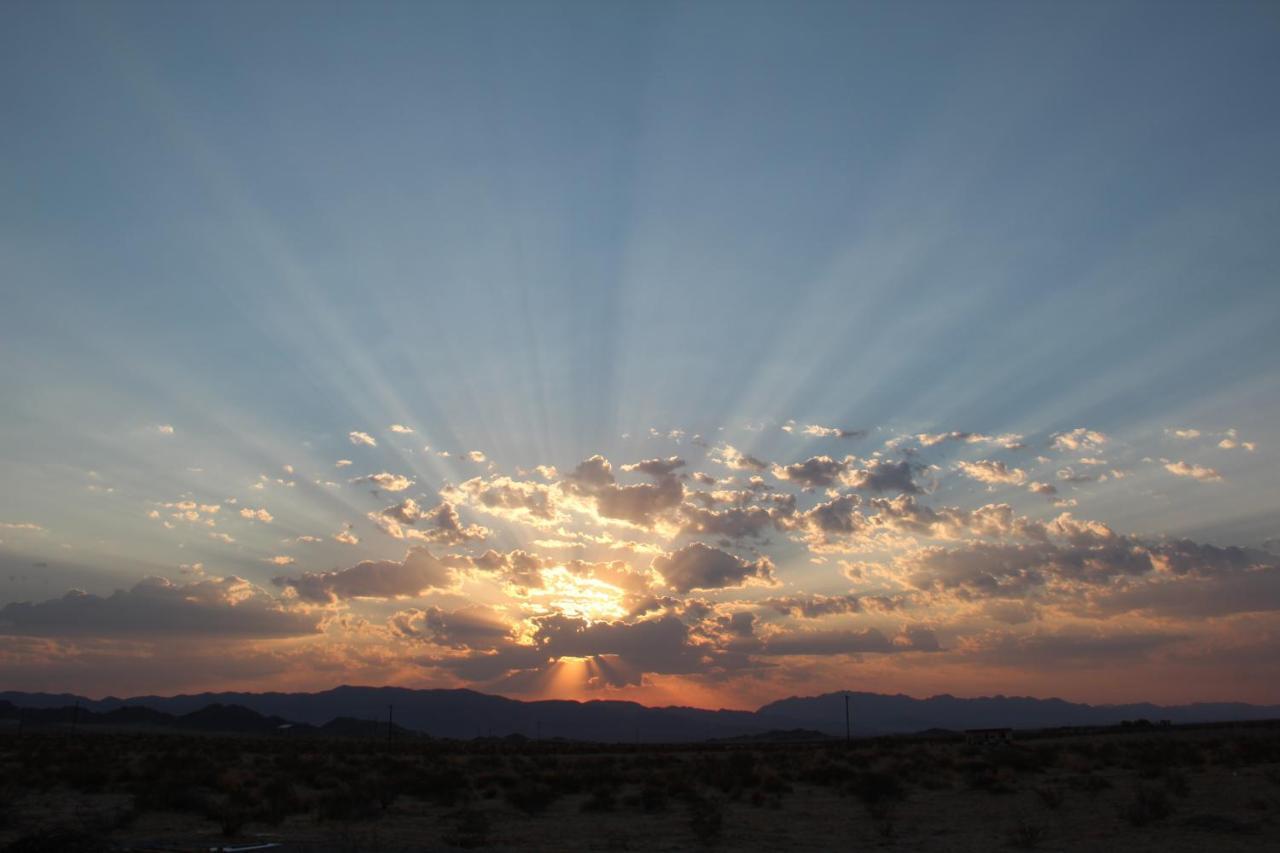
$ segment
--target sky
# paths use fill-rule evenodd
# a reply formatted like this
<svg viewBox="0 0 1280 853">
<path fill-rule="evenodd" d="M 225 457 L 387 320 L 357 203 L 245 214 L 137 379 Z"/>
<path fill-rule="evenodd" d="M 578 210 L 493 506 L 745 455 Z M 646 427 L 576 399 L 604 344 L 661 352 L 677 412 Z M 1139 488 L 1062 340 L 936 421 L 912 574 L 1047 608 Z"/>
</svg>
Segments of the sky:
<svg viewBox="0 0 1280 853">
<path fill-rule="evenodd" d="M 0 656 L 3 687 L 94 695 L 325 688 L 345 683 L 470 688 L 522 698 L 555 697 L 738 708 L 841 689 L 929 694 L 1057 696 L 1087 702 L 1236 700 L 1280 703 L 1280 99 L 1280 8 L 1274 3 L 411 2 L 19 2 L 0 9 Z"/>
</svg>

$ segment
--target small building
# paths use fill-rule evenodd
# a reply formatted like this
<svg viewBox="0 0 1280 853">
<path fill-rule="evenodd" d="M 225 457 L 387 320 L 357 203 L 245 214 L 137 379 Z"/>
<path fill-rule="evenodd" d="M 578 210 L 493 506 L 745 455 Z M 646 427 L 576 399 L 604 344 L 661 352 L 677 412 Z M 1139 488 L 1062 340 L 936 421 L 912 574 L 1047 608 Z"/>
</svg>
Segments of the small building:
<svg viewBox="0 0 1280 853">
<path fill-rule="evenodd" d="M 984 728 L 964 730 L 966 744 L 988 745 L 1011 742 L 1013 730 L 1009 728 Z"/>
</svg>

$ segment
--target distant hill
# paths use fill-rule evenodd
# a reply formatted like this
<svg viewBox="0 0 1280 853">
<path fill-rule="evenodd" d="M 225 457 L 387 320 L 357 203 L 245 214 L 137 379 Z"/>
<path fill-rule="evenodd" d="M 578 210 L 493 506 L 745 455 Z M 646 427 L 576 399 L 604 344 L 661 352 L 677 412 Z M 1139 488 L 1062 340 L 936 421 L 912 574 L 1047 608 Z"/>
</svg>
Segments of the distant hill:
<svg viewBox="0 0 1280 853">
<path fill-rule="evenodd" d="M 66 694 L 1 692 L 0 702 L 32 709 L 49 709 L 70 719 L 71 707 L 78 702 L 82 711 L 125 724 L 167 725 L 204 731 L 271 731 L 289 722 L 301 731 L 384 733 L 389 705 L 393 706 L 396 725 L 436 737 L 459 738 L 520 736 L 608 742 L 682 742 L 718 739 L 776 737 L 795 729 L 827 736 L 845 735 L 844 700 L 848 695 L 852 730 L 857 736 L 992 727 L 1032 728 L 1109 725 L 1140 718 L 1186 723 L 1280 718 L 1280 706 L 1257 706 L 1240 703 L 1204 703 L 1176 706 L 1141 704 L 1094 706 L 1062 700 L 1004 696 L 965 698 L 943 695 L 926 698 L 858 692 L 837 692 L 814 697 L 794 697 L 767 704 L 756 711 L 712 710 L 683 707 L 650 707 L 624 701 L 520 701 L 463 689 L 455 690 L 344 686 L 315 693 L 207 693 L 169 697 L 149 696 L 93 700 Z M 175 718 L 169 724 L 145 715 L 157 712 Z"/>
</svg>

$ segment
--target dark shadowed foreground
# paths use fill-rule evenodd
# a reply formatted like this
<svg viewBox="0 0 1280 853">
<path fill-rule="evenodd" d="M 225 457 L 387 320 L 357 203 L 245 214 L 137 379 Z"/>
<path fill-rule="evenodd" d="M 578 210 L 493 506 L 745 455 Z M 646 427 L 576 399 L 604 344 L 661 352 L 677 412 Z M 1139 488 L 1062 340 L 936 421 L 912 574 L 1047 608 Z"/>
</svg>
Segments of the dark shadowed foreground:
<svg viewBox="0 0 1280 853">
<path fill-rule="evenodd" d="M 534 850 L 815 850 L 868 848 L 914 850 L 1280 850 L 1280 725 L 1195 727 L 1135 728 L 1080 734 L 1052 733 L 979 746 L 955 735 L 816 742 L 757 741 L 673 746 L 590 745 L 516 738 L 458 741 L 64 731 L 11 732 L 0 736 L 0 851 L 208 850 L 275 843 L 281 851 Z"/>
</svg>

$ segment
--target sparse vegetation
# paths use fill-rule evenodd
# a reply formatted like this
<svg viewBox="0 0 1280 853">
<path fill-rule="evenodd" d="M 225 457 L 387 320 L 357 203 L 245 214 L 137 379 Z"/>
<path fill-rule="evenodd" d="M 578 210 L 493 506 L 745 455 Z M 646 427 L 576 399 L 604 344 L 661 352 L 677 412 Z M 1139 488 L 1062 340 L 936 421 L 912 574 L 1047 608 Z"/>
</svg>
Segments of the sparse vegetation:
<svg viewBox="0 0 1280 853">
<path fill-rule="evenodd" d="M 190 839 L 216 837 L 236 841 L 264 835 L 299 840 L 313 850 L 433 847 L 546 849 L 827 848 L 837 833 L 854 847 L 902 844 L 916 849 L 1072 846 L 1071 826 L 1093 826 L 1123 842 L 1149 831 L 1189 833 L 1206 844 L 1219 835 L 1238 848 L 1274 849 L 1280 839 L 1276 786 L 1280 776 L 1280 725 L 1170 732 L 1134 726 L 1111 734 L 1034 739 L 986 748 L 953 737 L 885 738 L 843 743 L 692 744 L 660 747 L 504 740 L 446 741 L 251 737 L 157 734 L 37 732 L 0 737 L 0 850 L 74 849 L 88 837 L 126 851 L 131 843 L 183 825 Z"/>
</svg>

